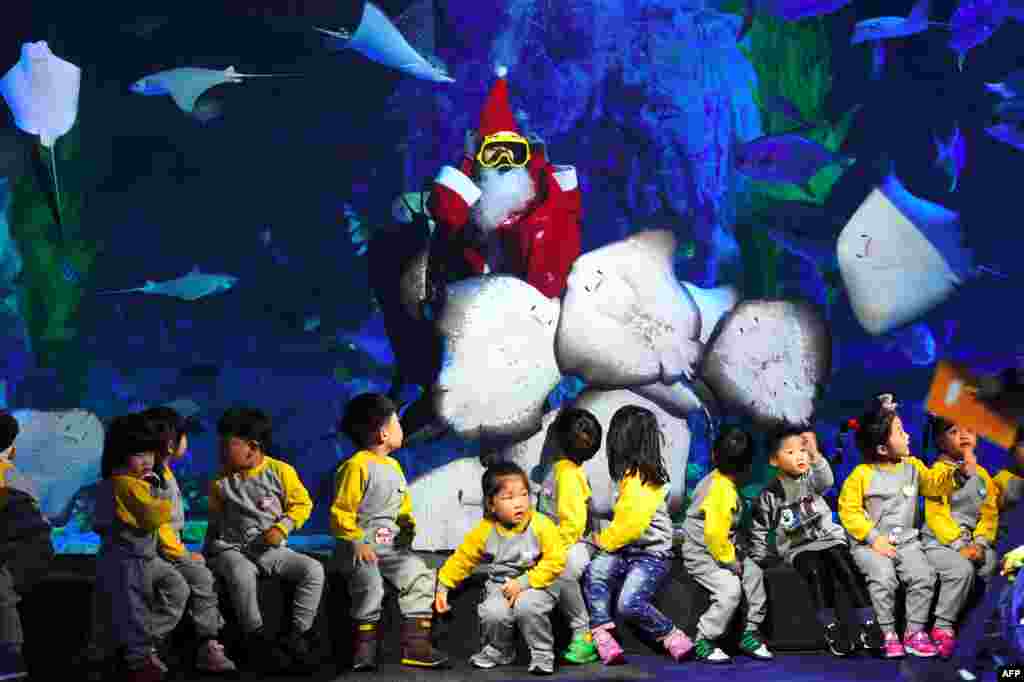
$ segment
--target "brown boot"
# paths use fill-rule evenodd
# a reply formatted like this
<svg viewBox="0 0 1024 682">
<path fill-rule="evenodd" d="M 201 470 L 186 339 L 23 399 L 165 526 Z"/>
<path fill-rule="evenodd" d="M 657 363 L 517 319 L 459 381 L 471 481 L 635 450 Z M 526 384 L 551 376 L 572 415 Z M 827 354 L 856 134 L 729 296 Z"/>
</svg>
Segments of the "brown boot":
<svg viewBox="0 0 1024 682">
<path fill-rule="evenodd" d="M 421 617 L 417 618 L 406 618 L 402 624 L 401 635 L 402 665 L 435 668 L 443 666 L 448 662 L 447 654 L 434 649 L 431 642 L 432 622 L 429 617 Z"/>
<path fill-rule="evenodd" d="M 371 671 L 376 669 L 376 661 L 378 642 L 378 622 L 357 622 L 355 626 L 353 640 L 354 649 L 352 665 L 352 670 L 356 672 Z"/>
</svg>

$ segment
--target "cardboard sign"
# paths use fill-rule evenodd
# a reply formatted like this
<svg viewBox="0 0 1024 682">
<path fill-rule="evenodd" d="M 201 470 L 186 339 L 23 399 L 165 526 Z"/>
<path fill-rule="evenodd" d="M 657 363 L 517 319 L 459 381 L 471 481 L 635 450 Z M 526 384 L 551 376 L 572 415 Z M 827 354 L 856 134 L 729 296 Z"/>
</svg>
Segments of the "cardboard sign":
<svg viewBox="0 0 1024 682">
<path fill-rule="evenodd" d="M 1016 443 L 1018 426 L 1017 420 L 994 410 L 976 397 L 974 391 L 977 386 L 976 377 L 964 367 L 945 361 L 940 361 L 937 365 L 926 403 L 926 410 L 936 416 L 944 418 L 972 430 L 982 437 L 1005 449 L 1009 450 Z"/>
</svg>

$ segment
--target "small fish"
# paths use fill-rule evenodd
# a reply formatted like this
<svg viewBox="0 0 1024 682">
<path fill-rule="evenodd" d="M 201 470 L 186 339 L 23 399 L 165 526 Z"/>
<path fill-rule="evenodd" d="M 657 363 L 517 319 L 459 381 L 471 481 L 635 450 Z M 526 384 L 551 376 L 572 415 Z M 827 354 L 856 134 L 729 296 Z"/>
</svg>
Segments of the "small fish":
<svg viewBox="0 0 1024 682">
<path fill-rule="evenodd" d="M 791 183 L 799 186 L 810 195 L 815 196 L 809 185 L 809 181 L 824 168 L 833 164 L 851 165 L 855 162 L 854 158 L 832 152 L 819 143 L 795 134 L 787 134 L 764 136 L 740 145 L 736 152 L 736 169 L 743 174 L 757 181 L 779 183 Z"/>
<path fill-rule="evenodd" d="M 1003 81 L 994 83 L 985 83 L 985 88 L 1004 99 L 1011 99 L 1024 97 L 1024 69 L 1020 69 L 1008 75 Z"/>
<path fill-rule="evenodd" d="M 957 54 L 957 68 L 962 71 L 967 52 L 987 41 L 1007 20 L 1006 0 L 961 0 L 950 21 L 952 36 L 948 46 Z"/>
<path fill-rule="evenodd" d="M 994 112 L 997 118 L 1002 122 L 1011 122 L 1019 124 L 1024 122 L 1024 97 L 1018 97 L 1011 99 L 1003 100 L 996 105 Z"/>
<path fill-rule="evenodd" d="M 169 296 L 187 301 L 194 301 L 207 296 L 232 289 L 238 281 L 237 277 L 224 274 L 214 274 L 202 273 L 196 265 L 190 272 L 183 276 L 175 279 L 161 282 L 148 281 L 141 287 L 128 289 L 97 292 L 97 295 L 105 295 L 129 293 L 139 293 Z"/>
<path fill-rule="evenodd" d="M 938 345 L 931 329 L 924 323 L 916 323 L 908 327 L 888 334 L 883 346 L 887 350 L 898 349 L 914 366 L 929 366 L 935 363 L 938 356 Z"/>
<path fill-rule="evenodd" d="M 964 168 L 966 160 L 966 144 L 958 124 L 957 124 L 947 142 L 943 142 L 937 137 L 933 137 L 937 149 L 936 164 L 942 168 L 951 179 L 951 185 L 949 191 L 952 192 L 956 190 L 961 172 Z"/>
<path fill-rule="evenodd" d="M 289 73 L 285 74 L 244 74 L 236 72 L 234 65 L 222 70 L 191 67 L 176 68 L 155 73 L 144 77 L 134 82 L 130 87 L 131 92 L 146 96 L 156 96 L 169 95 L 180 109 L 187 114 L 194 114 L 197 102 L 204 93 L 216 86 L 228 83 L 240 83 L 247 78 L 283 78 L 300 77 L 304 74 Z"/>
<path fill-rule="evenodd" d="M 313 332 L 318 330 L 321 325 L 321 321 L 319 316 L 309 316 L 305 318 L 303 325 L 303 332 Z"/>
<path fill-rule="evenodd" d="M 347 228 L 352 244 L 357 245 L 357 255 L 362 256 L 367 253 L 371 232 L 364 220 L 355 210 L 352 206 L 346 203 L 342 207 L 342 211 L 343 217 L 347 224 Z"/>
<path fill-rule="evenodd" d="M 999 124 L 985 128 L 985 132 L 992 137 L 1013 147 L 1024 152 L 1024 128 L 1019 125 L 1012 125 L 1008 123 L 999 123 Z"/>
<path fill-rule="evenodd" d="M 907 17 L 893 16 L 885 16 L 868 19 L 858 22 L 855 26 L 850 45 L 912 36 L 926 31 L 929 27 L 930 0 L 918 0 Z"/>
</svg>

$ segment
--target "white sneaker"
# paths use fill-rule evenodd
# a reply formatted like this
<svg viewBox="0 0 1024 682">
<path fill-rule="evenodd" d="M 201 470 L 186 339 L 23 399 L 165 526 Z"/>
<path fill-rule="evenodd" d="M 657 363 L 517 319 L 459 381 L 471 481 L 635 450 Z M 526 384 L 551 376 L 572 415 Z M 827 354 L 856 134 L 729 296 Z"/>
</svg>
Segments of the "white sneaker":
<svg viewBox="0 0 1024 682">
<path fill-rule="evenodd" d="M 977 680 L 977 676 L 972 672 L 966 669 L 961 668 L 957 670 L 958 677 L 966 682 L 973 682 Z"/>
<path fill-rule="evenodd" d="M 499 666 L 511 664 L 515 658 L 515 652 L 507 653 L 502 653 L 493 646 L 488 644 L 479 652 L 470 658 L 470 663 L 475 667 L 482 669 L 490 669 Z"/>
</svg>

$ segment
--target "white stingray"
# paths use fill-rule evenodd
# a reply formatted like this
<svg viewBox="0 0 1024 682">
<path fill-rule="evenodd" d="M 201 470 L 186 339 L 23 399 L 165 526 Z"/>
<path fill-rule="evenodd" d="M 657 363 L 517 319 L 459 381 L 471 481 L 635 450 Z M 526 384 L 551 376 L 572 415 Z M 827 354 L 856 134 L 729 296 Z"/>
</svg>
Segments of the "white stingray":
<svg viewBox="0 0 1024 682">
<path fill-rule="evenodd" d="M 16 126 L 27 133 L 40 136 L 40 143 L 50 151 L 51 171 L 56 198 L 58 224 L 62 226 L 60 186 L 54 147 L 57 139 L 68 133 L 77 120 L 81 78 L 81 71 L 79 67 L 54 55 L 46 41 L 23 44 L 20 58 L 0 80 L 0 92 L 12 112 Z"/>
<path fill-rule="evenodd" d="M 133 93 L 149 96 L 169 95 L 183 112 L 191 114 L 195 112 L 196 102 L 206 91 L 221 84 L 232 83 L 240 83 L 247 78 L 282 78 L 301 77 L 302 74 L 289 73 L 285 74 L 239 74 L 232 65 L 223 70 L 193 67 L 182 67 L 158 72 L 144 77 L 134 82 L 129 88 Z"/>
<path fill-rule="evenodd" d="M 840 272 L 853 310 L 860 324 L 872 335 L 881 335 L 918 319 L 949 298 L 973 271 L 971 252 L 963 246 L 958 214 L 941 206 L 914 196 L 893 176 L 889 176 L 884 185 L 872 191 L 841 232 L 836 246 Z"/>
<path fill-rule="evenodd" d="M 631 387 L 630 390 L 653 402 L 674 417 L 684 419 L 693 412 L 702 411 L 709 417 L 718 414 L 717 402 L 708 387 L 698 378 L 691 383 L 683 379 L 668 385 L 659 382 Z"/>
<path fill-rule="evenodd" d="M 424 80 L 441 83 L 456 82 L 442 70 L 439 65 L 434 65 L 412 47 L 384 12 L 371 2 L 366 2 L 360 23 L 353 34 L 342 30 L 335 31 L 315 26 L 317 31 L 329 37 L 331 46 L 336 50 L 349 49 L 356 50 L 373 61 Z"/>
<path fill-rule="evenodd" d="M 437 326 L 444 339 L 444 363 L 436 384 L 436 409 L 439 416 L 461 437 L 475 439 L 487 436 L 517 439 L 528 437 L 539 429 L 544 401 L 561 379 L 554 353 L 554 341 L 559 315 L 559 301 L 548 298 L 531 285 L 515 277 L 503 276 L 483 276 L 457 282 L 449 287 L 445 307 Z"/>
<path fill-rule="evenodd" d="M 569 276 L 556 341 L 556 354 L 561 372 L 581 377 L 591 385 L 620 388 L 658 382 L 670 384 L 681 378 L 692 379 L 694 366 L 701 352 L 700 336 L 701 328 L 700 312 L 692 296 L 675 278 L 672 261 L 676 238 L 669 231 L 646 231 L 588 253 L 576 259 Z"/>
<path fill-rule="evenodd" d="M 707 344 L 719 321 L 724 315 L 734 308 L 739 301 L 740 295 L 735 287 L 726 285 L 710 289 L 701 288 L 691 283 L 683 281 L 683 285 L 693 298 L 700 312 L 701 321 L 700 334 L 700 340 L 701 344 Z"/>
<path fill-rule="evenodd" d="M 723 319 L 701 362 L 700 374 L 724 408 L 750 417 L 760 424 L 771 425 L 780 423 L 807 424 L 812 417 L 816 401 L 831 371 L 831 338 L 826 322 L 818 309 L 802 302 L 751 300 L 740 303 Z"/>
</svg>

